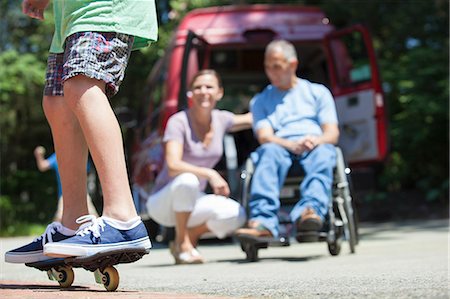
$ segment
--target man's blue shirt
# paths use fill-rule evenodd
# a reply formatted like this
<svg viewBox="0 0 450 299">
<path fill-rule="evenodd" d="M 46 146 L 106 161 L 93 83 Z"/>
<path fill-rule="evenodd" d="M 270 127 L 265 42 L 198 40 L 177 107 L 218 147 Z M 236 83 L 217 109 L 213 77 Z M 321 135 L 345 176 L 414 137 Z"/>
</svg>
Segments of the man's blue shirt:
<svg viewBox="0 0 450 299">
<path fill-rule="evenodd" d="M 277 137 L 294 140 L 306 135 L 322 135 L 321 124 L 337 124 L 338 122 L 334 100 L 329 90 L 324 85 L 310 82 L 308 80 L 297 78 L 297 84 L 289 90 L 283 91 L 272 85 L 268 85 L 261 93 L 256 95 L 252 100 L 250 104 L 250 109 L 253 116 L 253 128 L 255 133 L 260 129 L 266 127 L 272 127 Z"/>
</svg>

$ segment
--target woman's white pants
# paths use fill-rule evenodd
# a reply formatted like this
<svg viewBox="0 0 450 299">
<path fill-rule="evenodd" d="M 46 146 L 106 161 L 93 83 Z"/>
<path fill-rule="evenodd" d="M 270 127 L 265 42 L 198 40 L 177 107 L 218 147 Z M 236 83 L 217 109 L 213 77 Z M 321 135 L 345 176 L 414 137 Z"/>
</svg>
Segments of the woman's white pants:
<svg viewBox="0 0 450 299">
<path fill-rule="evenodd" d="M 169 227 L 174 227 L 176 223 L 175 212 L 191 212 L 187 225 L 188 228 L 196 227 L 200 225 L 205 224 L 214 235 L 219 238 L 224 238 L 243 225 L 246 219 L 244 208 L 237 202 L 233 199 L 212 194 L 206 194 L 199 191 L 200 183 L 198 177 L 191 173 L 184 173 L 179 175 L 172 181 L 159 191 L 149 197 L 146 205 L 151 218 L 161 225 Z"/>
</svg>

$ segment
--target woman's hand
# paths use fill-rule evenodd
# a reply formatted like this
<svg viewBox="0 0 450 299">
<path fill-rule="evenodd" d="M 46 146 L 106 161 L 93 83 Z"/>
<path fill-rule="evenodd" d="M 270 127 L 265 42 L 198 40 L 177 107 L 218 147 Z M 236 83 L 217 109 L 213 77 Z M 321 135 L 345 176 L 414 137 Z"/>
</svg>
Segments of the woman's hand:
<svg viewBox="0 0 450 299">
<path fill-rule="evenodd" d="M 230 191 L 229 187 L 227 183 L 224 179 L 216 170 L 213 169 L 212 168 L 208 178 L 208 181 L 214 193 L 214 194 L 228 197 L 230 193 Z"/>
</svg>

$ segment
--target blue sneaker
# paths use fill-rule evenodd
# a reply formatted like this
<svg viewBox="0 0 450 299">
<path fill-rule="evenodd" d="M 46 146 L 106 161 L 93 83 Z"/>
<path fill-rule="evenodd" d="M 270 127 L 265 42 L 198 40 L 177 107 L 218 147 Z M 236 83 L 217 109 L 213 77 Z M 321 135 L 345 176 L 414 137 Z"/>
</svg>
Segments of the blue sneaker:
<svg viewBox="0 0 450 299">
<path fill-rule="evenodd" d="M 31 243 L 5 253 L 5 262 L 12 263 L 31 263 L 48 260 L 53 258 L 44 255 L 43 250 L 44 244 L 61 241 L 66 239 L 72 237 L 72 235 L 68 236 L 60 232 L 66 229 L 60 222 L 54 222 L 48 225 L 44 233 L 39 237 L 33 240 Z"/>
<path fill-rule="evenodd" d="M 147 250 L 151 248 L 151 243 L 145 226 L 141 220 L 130 229 L 124 230 L 113 227 L 109 222 L 107 217 L 94 218 L 96 216 L 88 215 L 78 218 L 76 223 L 81 223 L 89 221 L 81 226 L 76 235 L 60 242 L 54 243 L 47 243 L 44 247 L 44 254 L 51 257 L 66 257 L 89 256 L 93 255 L 97 253 L 123 249 Z"/>
</svg>

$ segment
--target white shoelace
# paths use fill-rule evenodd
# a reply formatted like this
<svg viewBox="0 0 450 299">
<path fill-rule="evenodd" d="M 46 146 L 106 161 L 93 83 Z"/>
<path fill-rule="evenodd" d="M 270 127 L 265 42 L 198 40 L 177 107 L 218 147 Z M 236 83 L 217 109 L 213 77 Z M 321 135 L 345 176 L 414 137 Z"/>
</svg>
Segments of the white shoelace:
<svg viewBox="0 0 450 299">
<path fill-rule="evenodd" d="M 36 238 L 33 242 L 38 242 L 36 241 L 42 240 L 42 246 L 46 245 L 44 244 L 53 242 L 53 238 L 52 237 L 57 231 L 61 230 L 63 226 L 62 225 L 60 222 L 51 222 L 46 228 L 46 229 L 42 235 Z M 47 243 L 46 241 L 47 239 Z"/>
<path fill-rule="evenodd" d="M 76 223 L 81 224 L 80 228 L 77 230 L 76 234 L 82 236 L 83 236 L 92 232 L 92 233 L 95 238 L 99 238 L 101 234 L 101 231 L 104 231 L 105 224 L 102 218 L 96 218 L 95 216 L 91 215 L 86 215 L 79 217 L 76 221 Z"/>
</svg>

